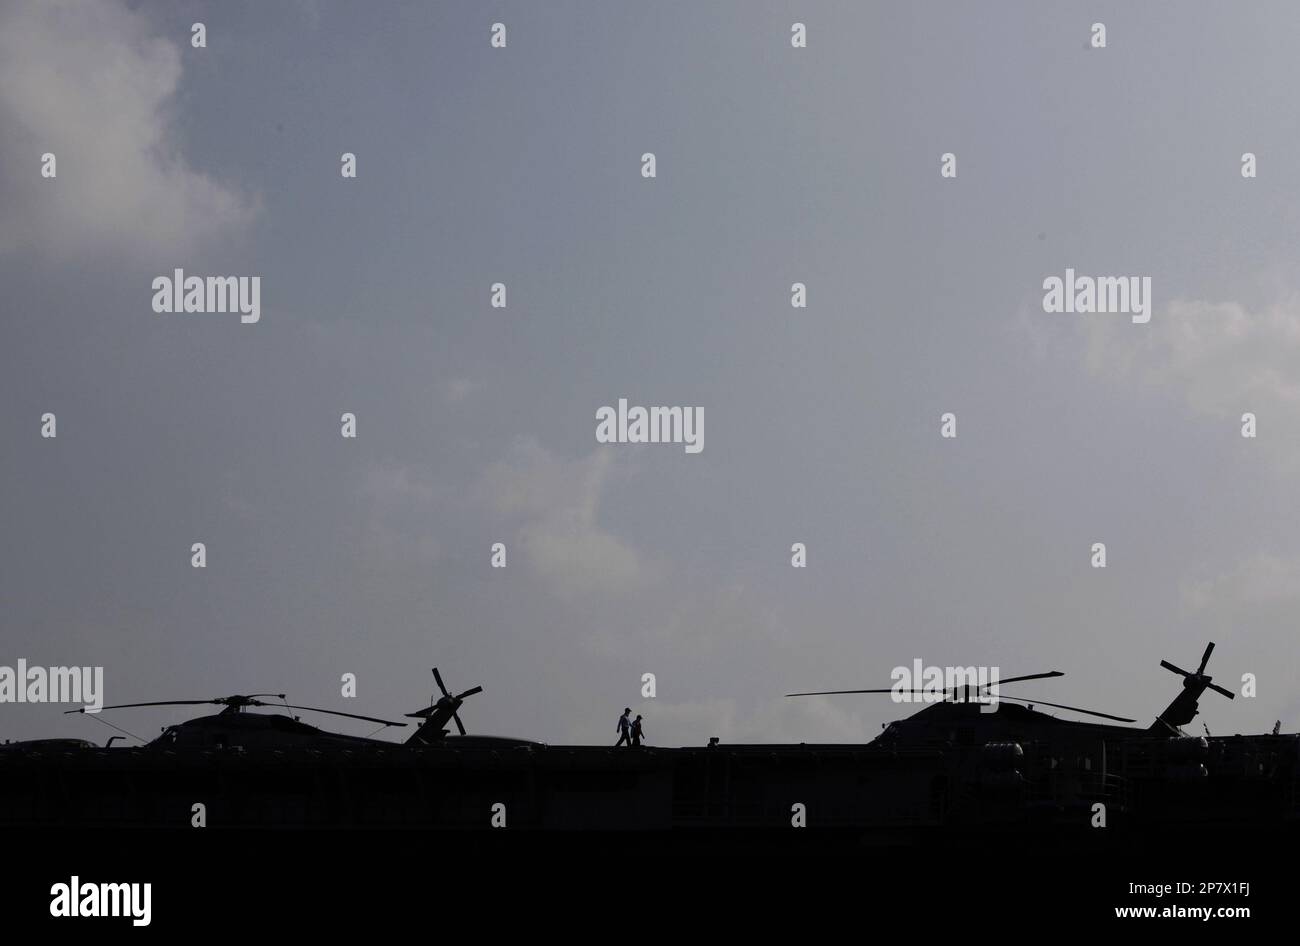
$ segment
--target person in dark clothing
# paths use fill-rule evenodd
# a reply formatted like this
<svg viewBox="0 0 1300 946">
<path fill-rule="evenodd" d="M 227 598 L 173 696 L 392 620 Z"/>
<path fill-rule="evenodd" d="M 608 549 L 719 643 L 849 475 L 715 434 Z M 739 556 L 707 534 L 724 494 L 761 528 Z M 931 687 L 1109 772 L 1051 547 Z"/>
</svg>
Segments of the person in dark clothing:
<svg viewBox="0 0 1300 946">
<path fill-rule="evenodd" d="M 631 747 L 631 723 L 630 718 L 631 709 L 626 707 L 619 719 L 617 725 L 620 736 L 615 745 L 618 746 L 626 744 Z"/>
<path fill-rule="evenodd" d="M 642 716 L 638 715 L 631 725 L 631 746 L 641 746 L 644 733 L 643 734 Z"/>
</svg>

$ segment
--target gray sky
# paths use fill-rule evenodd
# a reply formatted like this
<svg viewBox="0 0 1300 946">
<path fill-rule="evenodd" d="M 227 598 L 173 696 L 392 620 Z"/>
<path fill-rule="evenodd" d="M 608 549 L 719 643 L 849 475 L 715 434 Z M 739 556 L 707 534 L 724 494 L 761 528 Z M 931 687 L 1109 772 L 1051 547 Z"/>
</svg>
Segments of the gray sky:
<svg viewBox="0 0 1300 946">
<path fill-rule="evenodd" d="M 1219 644 L 1209 669 L 1225 687 L 1257 674 L 1256 700 L 1202 699 L 1202 717 L 1216 733 L 1300 728 L 1296 617 L 1300 607 L 1300 275 L 1300 116 L 1294 104 L 1300 11 L 1294 4 L 645 3 L 8 3 L 0 19 L 0 663 L 103 665 L 109 703 L 283 689 L 296 702 L 389 716 L 425 705 L 435 662 L 455 689 L 484 685 L 462 713 L 471 729 L 557 741 L 609 741 L 624 704 L 645 714 L 651 742 L 867 740 L 904 711 L 883 697 L 782 700 L 788 690 L 888 685 L 895 665 L 994 664 L 1006 675 L 1061 668 L 1067 677 L 1016 692 L 1150 720 L 1179 690 L 1160 658 L 1191 668 L 1209 639 Z M 703 406 L 706 448 L 596 444 L 595 411 L 622 396 L 635 404 Z M 179 267 L 195 275 L 261 275 L 262 318 L 152 312 L 150 281 Z M 1041 280 L 1065 272 L 1153 277 L 1154 317 L 1043 313 Z M 0 737 L 111 734 L 54 706 L 3 705 Z M 135 710 L 111 718 L 144 736 L 185 713 Z M 809 308 L 790 308 L 792 282 L 808 284 Z M 958 415 L 957 439 L 938 437 L 942 412 Z M 339 437 L 342 412 L 358 415 L 358 439 Z M 1239 436 L 1242 412 L 1258 414 L 1258 439 Z M 341 153 L 358 155 L 358 179 L 340 178 Z M 1108 568 L 1090 568 L 1091 543 L 1107 543 Z M 495 281 L 509 285 L 506 310 L 487 304 Z M 790 567 L 791 543 L 808 544 L 808 568 Z M 657 674 L 658 698 L 640 700 L 642 673 Z M 957 179 L 939 177 L 941 153 L 957 154 Z M 508 48 L 488 47 L 494 21 L 507 24 Z M 807 23 L 809 48 L 790 48 L 794 21 Z M 190 47 L 190 23 L 206 23 L 207 49 Z M 58 415 L 58 439 L 39 437 L 44 412 Z M 207 543 L 208 568 L 190 568 L 193 542 Z M 1106 23 L 1107 49 L 1088 47 L 1094 21 Z M 489 568 L 489 548 L 506 543 L 508 568 Z M 1244 151 L 1258 154 L 1258 179 L 1240 176 Z M 346 672 L 358 674 L 358 698 L 339 696 Z M 45 151 L 57 154 L 57 179 L 39 175 Z M 657 179 L 639 175 L 645 151 L 657 154 Z"/>
</svg>

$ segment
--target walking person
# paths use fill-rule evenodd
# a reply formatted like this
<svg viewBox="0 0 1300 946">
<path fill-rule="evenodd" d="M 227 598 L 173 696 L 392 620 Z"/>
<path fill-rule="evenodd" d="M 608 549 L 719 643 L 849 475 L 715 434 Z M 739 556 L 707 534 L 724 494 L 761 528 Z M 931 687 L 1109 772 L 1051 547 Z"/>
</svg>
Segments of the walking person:
<svg viewBox="0 0 1300 946">
<path fill-rule="evenodd" d="M 626 744 L 631 747 L 631 722 L 629 718 L 631 713 L 630 708 L 625 708 L 618 721 L 617 726 L 620 736 L 614 747 Z"/>
<path fill-rule="evenodd" d="M 642 745 L 642 741 L 644 734 L 642 720 L 642 716 L 638 714 L 632 724 L 631 729 L 631 745 L 638 747 Z"/>
</svg>

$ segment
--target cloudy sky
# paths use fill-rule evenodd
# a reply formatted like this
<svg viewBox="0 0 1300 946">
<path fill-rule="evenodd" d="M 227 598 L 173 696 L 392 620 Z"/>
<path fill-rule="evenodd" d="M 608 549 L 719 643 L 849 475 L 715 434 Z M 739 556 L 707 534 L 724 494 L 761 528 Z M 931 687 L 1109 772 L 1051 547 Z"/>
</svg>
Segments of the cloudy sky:
<svg viewBox="0 0 1300 946">
<path fill-rule="evenodd" d="M 486 687 L 463 711 L 470 729 L 556 741 L 611 741 L 623 705 L 644 713 L 651 742 L 867 740 L 902 710 L 879 697 L 782 700 L 790 690 L 889 685 L 891 668 L 912 663 L 1000 666 L 1004 675 L 1061 669 L 1067 677 L 1018 692 L 1149 720 L 1179 691 L 1159 659 L 1193 667 L 1208 639 L 1219 644 L 1209 669 L 1226 687 L 1257 674 L 1256 700 L 1202 699 L 1203 718 L 1215 733 L 1300 729 L 1300 271 L 1300 115 L 1294 102 L 1300 9 L 1289 3 L 765 3 L 72 3 L 5 0 L 0 22 L 0 663 L 103 665 L 109 703 L 283 689 L 296 702 L 389 717 L 426 705 L 435 662 L 453 688 Z M 705 448 L 596 444 L 595 410 L 618 401 L 704 408 Z M 177 268 L 196 275 L 261 275 L 262 317 L 153 313 L 151 281 Z M 1153 318 L 1044 313 L 1042 280 L 1065 272 L 1152 277 Z M 0 706 L 0 738 L 112 733 L 57 706 Z M 144 736 L 185 713 L 132 709 L 112 719 Z M 941 413 L 957 414 L 958 438 L 939 438 Z M 488 305 L 493 282 L 508 284 L 508 308 Z M 791 543 L 807 543 L 808 568 L 791 568 Z M 507 48 L 489 47 L 491 23 L 507 24 Z M 790 48 L 793 22 L 807 23 L 808 48 Z M 340 437 L 341 413 L 357 414 L 358 438 Z M 794 281 L 808 285 L 808 308 L 790 308 Z M 341 674 L 358 675 L 358 698 L 341 698 Z M 956 154 L 958 177 L 940 178 L 941 153 Z M 357 154 L 357 179 L 340 177 L 342 153 Z M 1239 436 L 1245 411 L 1258 415 L 1258 438 Z M 492 543 L 506 543 L 508 567 L 490 568 Z M 639 698 L 645 672 L 657 674 L 658 698 Z M 43 413 L 57 414 L 57 439 L 39 436 Z M 1090 567 L 1092 543 L 1106 543 L 1108 567 Z M 642 153 L 656 153 L 657 178 L 641 178 Z M 190 545 L 202 541 L 209 566 L 191 568 Z M 193 22 L 206 23 L 207 48 L 190 46 Z M 57 178 L 40 176 L 44 152 L 57 154 Z M 1246 151 L 1258 155 L 1256 180 L 1239 172 Z M 1100 20 L 1108 47 L 1088 45 Z"/>
</svg>

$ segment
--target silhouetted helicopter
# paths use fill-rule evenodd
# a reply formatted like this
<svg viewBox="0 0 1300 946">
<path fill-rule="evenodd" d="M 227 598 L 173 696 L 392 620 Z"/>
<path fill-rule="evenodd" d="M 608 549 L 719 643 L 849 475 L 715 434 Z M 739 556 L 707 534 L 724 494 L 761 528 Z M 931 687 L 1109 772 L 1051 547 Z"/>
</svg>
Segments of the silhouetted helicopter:
<svg viewBox="0 0 1300 946">
<path fill-rule="evenodd" d="M 1002 685 L 1063 676 L 1058 670 L 1001 679 L 992 684 L 936 689 L 864 689 L 791 693 L 789 697 L 887 693 L 906 696 L 909 701 L 931 700 L 932 704 L 905 719 L 888 724 L 875 743 L 925 745 L 954 741 L 970 743 L 1009 742 L 1048 738 L 1076 740 L 1097 738 L 1116 739 L 1159 736 L 1186 737 L 1179 727 L 1193 721 L 1198 711 L 1198 700 L 1207 688 L 1233 699 L 1234 693 L 1213 683 L 1204 671 L 1215 645 L 1210 641 L 1194 674 L 1163 660 L 1161 666 L 1183 677 L 1183 689 L 1147 729 L 1065 720 L 1032 710 L 1036 704 L 1130 724 L 1133 719 L 1074 706 L 1001 694 Z M 996 712 L 989 712 L 989 698 L 1028 705 L 996 706 Z"/>
<path fill-rule="evenodd" d="M 391 746 L 390 742 L 326 731 L 304 723 L 298 718 L 279 713 L 248 713 L 249 708 L 299 710 L 377 723 L 383 728 L 408 726 L 403 722 L 320 708 L 287 704 L 285 694 L 257 693 L 202 700 L 171 700 L 109 705 L 102 710 L 163 706 L 218 705 L 225 707 L 220 712 L 163 728 L 162 734 L 148 745 L 169 748 L 272 748 L 382 745 Z M 424 719 L 424 723 L 406 742 L 410 745 L 431 745 L 447 737 L 446 723 L 454 720 L 462 738 L 466 732 L 457 712 L 466 698 L 483 690 L 479 685 L 454 697 L 448 692 L 436 667 L 431 671 L 443 696 L 431 700 L 429 707 L 406 715 Z M 85 714 L 85 708 L 65 711 L 69 714 Z M 273 697 L 281 703 L 264 702 L 263 697 Z"/>
<path fill-rule="evenodd" d="M 149 745 L 172 748 L 277 747 L 329 744 L 345 745 L 366 743 L 374 740 L 325 731 L 301 722 L 298 718 L 278 713 L 248 713 L 245 709 L 268 707 L 319 713 L 378 723 L 382 726 L 403 726 L 407 724 L 361 715 L 332 710 L 281 703 L 267 703 L 260 697 L 272 697 L 284 701 L 285 694 L 258 693 L 201 700 L 155 701 L 104 706 L 105 710 L 160 706 L 219 705 L 225 707 L 220 712 L 163 728 L 162 734 Z M 85 713 L 83 707 L 67 713 Z"/>
</svg>

